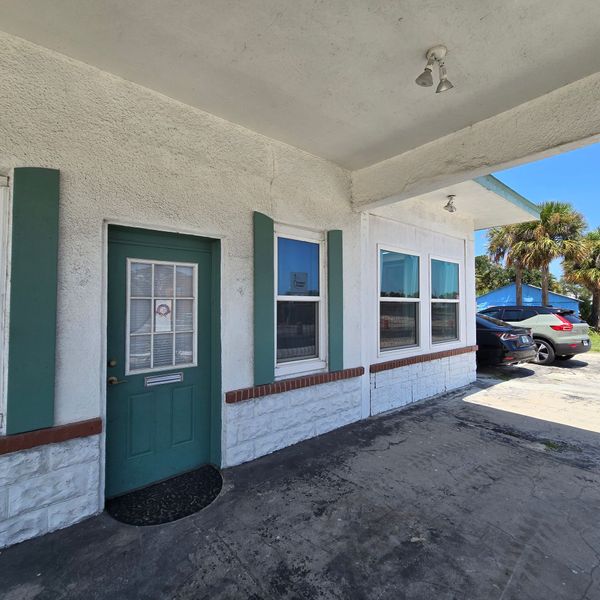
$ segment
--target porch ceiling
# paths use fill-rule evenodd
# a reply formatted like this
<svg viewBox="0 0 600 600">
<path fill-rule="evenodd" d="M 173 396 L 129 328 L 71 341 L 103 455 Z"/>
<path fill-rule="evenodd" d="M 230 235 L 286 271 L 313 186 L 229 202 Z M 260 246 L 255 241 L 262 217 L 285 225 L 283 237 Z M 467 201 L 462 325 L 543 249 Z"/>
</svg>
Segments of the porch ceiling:
<svg viewBox="0 0 600 600">
<path fill-rule="evenodd" d="M 485 119 L 599 70 L 600 58 L 597 25 L 600 20 L 600 3 L 595 0 L 580 0 L 575 7 L 569 0 L 519 2 L 420 0 L 307 1 L 277 0 L 146 0 L 137 3 L 118 0 L 3 0 L 0 27 L 6 31 L 98 67 L 239 124 L 355 170 L 406 151 Z M 412 83 L 424 66 L 424 50 L 438 42 L 449 46 L 448 71 L 456 89 L 440 95 Z"/>
<path fill-rule="evenodd" d="M 456 219 L 467 219 L 472 220 L 474 229 L 477 230 L 535 220 L 539 219 L 539 209 L 532 203 L 504 184 L 493 176 L 485 176 L 450 186 L 425 194 L 399 201 L 395 206 L 412 213 L 417 214 L 423 207 L 439 209 L 439 215 L 447 215 L 447 220 Z M 443 208 L 448 200 L 448 195 L 455 195 L 454 202 L 457 212 L 452 214 L 443 212 Z M 387 207 L 371 210 L 375 214 L 387 215 L 388 211 Z"/>
</svg>

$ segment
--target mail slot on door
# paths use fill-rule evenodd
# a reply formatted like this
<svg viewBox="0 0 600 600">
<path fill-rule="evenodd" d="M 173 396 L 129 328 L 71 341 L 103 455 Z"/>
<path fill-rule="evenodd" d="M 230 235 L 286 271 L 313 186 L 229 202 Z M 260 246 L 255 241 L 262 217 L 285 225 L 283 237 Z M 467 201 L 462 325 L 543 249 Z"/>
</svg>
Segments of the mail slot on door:
<svg viewBox="0 0 600 600">
<path fill-rule="evenodd" d="M 144 378 L 145 383 L 145 387 L 151 387 L 168 384 L 182 382 L 184 378 L 183 376 L 183 372 L 176 373 L 172 373 L 161 375 L 152 376 L 148 376 Z"/>
</svg>

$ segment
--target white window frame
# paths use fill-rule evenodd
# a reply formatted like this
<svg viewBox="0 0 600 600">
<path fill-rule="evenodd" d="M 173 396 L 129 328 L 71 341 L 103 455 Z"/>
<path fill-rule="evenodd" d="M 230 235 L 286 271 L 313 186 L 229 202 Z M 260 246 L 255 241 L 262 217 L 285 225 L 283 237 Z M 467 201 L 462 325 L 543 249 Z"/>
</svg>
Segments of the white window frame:
<svg viewBox="0 0 600 600">
<path fill-rule="evenodd" d="M 447 345 L 456 345 L 457 342 L 461 342 L 463 338 L 462 328 L 463 318 L 462 311 L 464 306 L 463 299 L 465 292 L 463 284 L 463 261 L 445 257 L 436 256 L 429 254 L 429 297 L 430 301 L 429 314 L 429 335 L 432 348 Z M 435 299 L 432 297 L 433 287 L 433 274 L 432 263 L 434 260 L 458 265 L 458 299 Z M 458 337 L 439 341 L 434 341 L 433 336 L 433 324 L 432 311 L 434 303 L 453 303 L 459 305 L 456 312 L 457 316 L 456 331 Z"/>
<path fill-rule="evenodd" d="M 275 224 L 274 231 L 274 303 L 273 307 L 274 331 L 274 341 L 275 379 L 281 379 L 295 376 L 327 371 L 327 310 L 326 287 L 327 283 L 326 270 L 326 242 L 324 233 L 289 226 L 281 224 Z M 317 322 L 318 331 L 317 335 L 318 357 L 281 362 L 277 360 L 277 301 L 313 302 L 318 303 Z M 278 238 L 284 238 L 313 243 L 317 243 L 319 247 L 319 296 L 291 296 L 278 294 Z"/>
<path fill-rule="evenodd" d="M 9 348 L 9 308 L 10 286 L 10 273 L 11 223 L 12 215 L 8 182 L 8 178 L 0 175 L 0 435 L 4 435 L 6 431 L 7 413 L 8 354 Z"/>
<path fill-rule="evenodd" d="M 197 367 L 198 328 L 197 323 L 198 299 L 198 265 L 194 263 L 140 259 L 128 256 L 126 270 L 126 320 L 125 375 L 134 375 Z M 176 297 L 176 282 L 174 278 L 173 311 L 172 315 L 173 331 L 173 365 L 130 370 L 130 306 L 131 296 L 130 292 L 131 276 L 131 263 L 139 263 L 151 265 L 164 264 L 174 267 L 174 277 L 178 266 L 192 267 L 193 275 L 193 285 L 194 297 Z M 193 363 L 175 364 L 176 338 L 176 300 L 189 300 L 193 299 Z M 148 297 L 135 297 L 135 299 L 151 299 L 152 320 L 151 332 L 138 335 L 150 335 L 151 339 L 150 354 L 152 363 L 154 346 L 154 336 L 158 334 L 154 333 L 154 309 L 152 302 L 155 298 L 154 293 L 154 265 L 152 271 L 152 295 Z"/>
<path fill-rule="evenodd" d="M 376 307 L 377 319 L 376 323 L 377 347 L 377 351 L 378 357 L 389 357 L 398 354 L 402 355 L 409 351 L 413 355 L 415 349 L 421 349 L 423 344 L 422 326 L 423 322 L 422 307 L 423 292 L 422 277 L 423 262 L 421 253 L 384 244 L 377 244 L 376 268 L 377 274 Z M 381 251 L 385 251 L 417 257 L 419 269 L 418 274 L 418 280 L 419 294 L 418 298 L 385 297 L 381 297 Z M 417 303 L 416 315 L 417 319 L 416 328 L 416 333 L 417 343 L 394 348 L 384 349 L 381 348 L 381 335 L 380 331 L 381 323 L 381 302 L 388 302 L 386 301 L 397 302 Z"/>
</svg>

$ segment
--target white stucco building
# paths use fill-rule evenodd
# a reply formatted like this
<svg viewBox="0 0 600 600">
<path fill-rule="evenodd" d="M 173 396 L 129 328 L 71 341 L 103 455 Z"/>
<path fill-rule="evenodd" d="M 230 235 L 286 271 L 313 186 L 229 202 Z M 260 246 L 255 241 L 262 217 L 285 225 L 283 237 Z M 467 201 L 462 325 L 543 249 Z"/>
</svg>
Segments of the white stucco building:
<svg viewBox="0 0 600 600">
<path fill-rule="evenodd" d="M 227 468 L 342 426 L 467 384 L 475 379 L 475 302 L 473 236 L 475 229 L 536 219 L 536 207 L 489 175 L 491 171 L 598 139 L 600 124 L 598 57 L 587 52 L 596 39 L 591 14 L 600 15 L 594 2 L 566 23 L 561 2 L 537 15 L 535 34 L 526 26 L 534 9 L 499 7 L 491 2 L 452 10 L 443 3 L 410 3 L 397 9 L 379 1 L 348 7 L 340 0 L 321 7 L 318 19 L 293 2 L 282 13 L 277 2 L 174 4 L 168 12 L 155 1 L 136 6 L 110 2 L 89 3 L 74 14 L 62 0 L 50 8 L 40 1 L 3 3 L 0 39 L 0 252 L 2 319 L 0 323 L 0 548 L 70 524 L 103 510 L 104 500 L 208 463 Z M 456 89 L 442 94 L 414 85 L 428 46 L 443 40 L 449 47 L 448 71 Z M 447 30 L 419 38 L 417 23 L 440 23 L 439 12 L 448 11 Z M 496 69 L 496 84 L 512 88 L 492 95 L 489 72 Z M 548 49 L 545 37 L 558 28 L 563 32 Z M 486 54 L 493 31 L 497 53 Z M 452 195 L 457 212 L 443 210 Z"/>
</svg>

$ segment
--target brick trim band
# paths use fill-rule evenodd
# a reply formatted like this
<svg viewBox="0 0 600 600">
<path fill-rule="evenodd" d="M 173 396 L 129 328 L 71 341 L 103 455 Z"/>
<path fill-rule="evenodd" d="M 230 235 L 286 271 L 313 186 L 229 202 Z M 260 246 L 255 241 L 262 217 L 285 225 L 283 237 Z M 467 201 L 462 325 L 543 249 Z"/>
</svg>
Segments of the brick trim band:
<svg viewBox="0 0 600 600">
<path fill-rule="evenodd" d="M 98 434 L 102 432 L 102 419 L 98 417 L 96 418 L 32 431 L 28 432 L 10 435 L 0 436 L 0 455 L 36 447 L 53 443 L 61 442 L 76 438 L 85 437 Z"/>
<path fill-rule="evenodd" d="M 370 365 L 369 369 L 371 373 L 375 373 L 387 370 L 399 368 L 419 363 L 429 362 L 443 358 L 450 357 L 477 351 L 477 345 L 454 349 L 405 358 Z"/>
<path fill-rule="evenodd" d="M 283 380 L 268 384 L 230 391 L 225 393 L 225 402 L 231 404 L 268 395 L 276 394 L 316 385 L 362 376 L 365 371 L 363 366 L 331 372 Z"/>
</svg>

